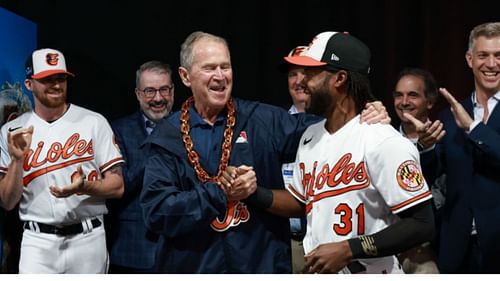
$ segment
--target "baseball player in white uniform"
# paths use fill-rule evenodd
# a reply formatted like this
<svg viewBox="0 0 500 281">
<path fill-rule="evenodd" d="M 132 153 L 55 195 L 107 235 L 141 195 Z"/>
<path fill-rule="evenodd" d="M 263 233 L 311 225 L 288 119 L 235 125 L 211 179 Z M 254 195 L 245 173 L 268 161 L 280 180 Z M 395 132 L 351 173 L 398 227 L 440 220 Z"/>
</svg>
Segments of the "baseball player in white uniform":
<svg viewBox="0 0 500 281">
<path fill-rule="evenodd" d="M 306 255 L 304 273 L 404 273 L 394 255 L 432 238 L 434 227 L 430 200 L 432 196 L 422 175 L 419 162 L 419 154 L 415 146 L 389 125 L 361 123 L 360 114 L 366 103 L 373 100 L 368 79 L 370 64 L 370 51 L 366 45 L 351 35 L 335 32 L 324 32 L 317 35 L 302 56 L 286 57 L 287 62 L 305 67 L 304 85 L 311 98 L 309 112 L 328 118 L 311 126 L 301 136 L 295 164 L 292 183 L 287 186 L 288 191 L 259 188 L 247 199 L 249 204 L 256 204 L 276 214 L 289 216 L 307 214 L 307 231 L 303 242 Z M 227 186 L 238 180 L 238 170 L 226 173 L 222 183 Z"/>
<path fill-rule="evenodd" d="M 286 188 L 301 202 L 306 205 L 307 223 L 307 232 L 303 242 L 306 255 L 322 244 L 341 241 L 365 235 L 370 235 L 382 230 L 399 219 L 396 214 L 431 198 L 431 194 L 428 189 L 418 163 L 419 155 L 417 149 L 390 126 L 378 124 L 370 125 L 359 123 L 359 115 L 331 135 L 325 128 L 326 120 L 311 126 L 303 134 L 297 154 L 297 163 L 295 167 L 293 183 Z M 403 273 L 395 256 L 390 256 L 357 260 L 366 268 L 367 273 Z"/>
<path fill-rule="evenodd" d="M 52 49 L 35 50 L 28 61 L 26 87 L 33 92 L 35 103 L 35 111 L 26 113 L 4 125 L 1 130 L 0 149 L 0 172 L 2 179 L 2 202 L 5 208 L 11 209 L 20 201 L 19 214 L 24 226 L 19 269 L 20 273 L 107 273 L 108 259 L 103 222 L 103 216 L 107 211 L 104 199 L 121 197 L 123 190 L 123 182 L 120 165 L 123 160 L 109 124 L 102 115 L 66 102 L 67 76 L 74 76 L 67 71 L 63 53 Z M 24 152 L 23 158 L 8 149 L 8 141 Z"/>
</svg>

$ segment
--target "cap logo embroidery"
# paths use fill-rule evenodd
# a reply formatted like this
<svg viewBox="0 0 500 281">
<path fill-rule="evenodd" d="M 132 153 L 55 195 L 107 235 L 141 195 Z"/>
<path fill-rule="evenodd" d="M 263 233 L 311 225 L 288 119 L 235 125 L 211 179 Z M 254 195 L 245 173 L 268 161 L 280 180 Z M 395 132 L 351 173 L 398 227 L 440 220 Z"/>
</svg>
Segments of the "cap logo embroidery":
<svg viewBox="0 0 500 281">
<path fill-rule="evenodd" d="M 48 65 L 54 66 L 58 64 L 58 60 L 59 60 L 58 56 L 60 56 L 56 53 L 47 53 L 46 57 L 46 61 Z"/>
<path fill-rule="evenodd" d="M 338 56 L 333 53 L 331 55 L 331 60 L 335 61 L 339 61 L 340 59 Z"/>
<path fill-rule="evenodd" d="M 310 48 L 318 38 L 319 37 L 315 36 L 310 43 L 307 48 L 308 51 Z"/>
<path fill-rule="evenodd" d="M 307 47 L 303 46 L 300 46 L 298 47 L 293 50 L 291 55 L 289 56 L 299 56 L 305 51 Z"/>
</svg>

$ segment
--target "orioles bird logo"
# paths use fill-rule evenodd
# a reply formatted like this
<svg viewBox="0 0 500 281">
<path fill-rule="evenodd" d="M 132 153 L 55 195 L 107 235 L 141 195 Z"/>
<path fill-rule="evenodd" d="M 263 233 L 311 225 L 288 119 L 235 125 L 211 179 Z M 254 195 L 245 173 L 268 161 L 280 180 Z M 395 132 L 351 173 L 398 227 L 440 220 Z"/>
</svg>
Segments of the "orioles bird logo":
<svg viewBox="0 0 500 281">
<path fill-rule="evenodd" d="M 296 47 L 292 52 L 291 56 L 302 56 L 302 53 L 306 51 L 307 49 L 307 47 L 303 46 L 298 46 L 300 47 Z"/>
<path fill-rule="evenodd" d="M 46 56 L 46 60 L 47 64 L 52 65 L 50 66 L 54 66 L 58 64 L 58 54 L 56 53 L 48 53 Z"/>
</svg>

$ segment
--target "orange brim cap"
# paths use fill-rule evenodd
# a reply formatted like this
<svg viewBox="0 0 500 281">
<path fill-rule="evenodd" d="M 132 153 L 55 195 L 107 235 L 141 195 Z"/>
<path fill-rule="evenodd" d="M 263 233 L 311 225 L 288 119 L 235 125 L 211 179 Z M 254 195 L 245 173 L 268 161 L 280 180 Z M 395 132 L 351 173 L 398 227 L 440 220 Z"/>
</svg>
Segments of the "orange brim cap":
<svg viewBox="0 0 500 281">
<path fill-rule="evenodd" d="M 312 67 L 317 66 L 323 66 L 327 64 L 327 63 L 320 61 L 319 61 L 308 56 L 295 56 L 291 57 L 284 57 L 284 58 L 288 63 L 301 66 L 308 66 Z"/>
<path fill-rule="evenodd" d="M 73 77 L 75 76 L 74 74 L 67 71 L 61 70 L 46 70 L 48 71 L 43 71 L 31 76 L 31 78 L 36 79 L 41 79 L 52 75 L 59 74 L 65 74 Z"/>
</svg>

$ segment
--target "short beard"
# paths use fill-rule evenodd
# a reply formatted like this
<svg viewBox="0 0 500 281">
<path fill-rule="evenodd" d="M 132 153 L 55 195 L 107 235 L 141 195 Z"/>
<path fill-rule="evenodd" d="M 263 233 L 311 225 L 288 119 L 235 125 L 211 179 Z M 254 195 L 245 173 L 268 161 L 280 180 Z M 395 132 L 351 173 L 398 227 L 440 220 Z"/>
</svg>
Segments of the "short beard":
<svg viewBox="0 0 500 281">
<path fill-rule="evenodd" d="M 162 102 L 156 104 L 164 104 L 166 107 L 164 111 L 160 112 L 154 112 L 150 107 L 156 103 L 154 102 L 147 103 L 149 107 L 146 107 L 146 103 L 142 102 L 141 103 L 141 108 L 144 114 L 151 120 L 155 122 L 158 122 L 170 113 L 173 103 L 174 102 L 170 103 L 167 101 L 160 101 Z"/>
<path fill-rule="evenodd" d="M 63 92 L 61 96 L 57 98 L 48 98 L 46 95 L 42 94 L 38 94 L 34 93 L 34 94 L 40 102 L 43 105 L 48 108 L 57 108 L 63 106 L 66 102 L 66 92 Z"/>
<path fill-rule="evenodd" d="M 148 118 L 149 119 L 155 122 L 158 122 L 166 116 L 168 115 L 169 111 L 168 109 L 165 110 L 159 113 L 157 112 L 153 112 L 152 110 L 148 109 L 143 109 L 143 112 Z"/>
<path fill-rule="evenodd" d="M 327 77 L 324 81 L 323 85 L 316 92 L 310 93 L 310 104 L 306 109 L 306 113 L 312 114 L 326 118 L 329 111 L 335 102 L 329 92 L 328 82 L 330 77 Z"/>
</svg>

